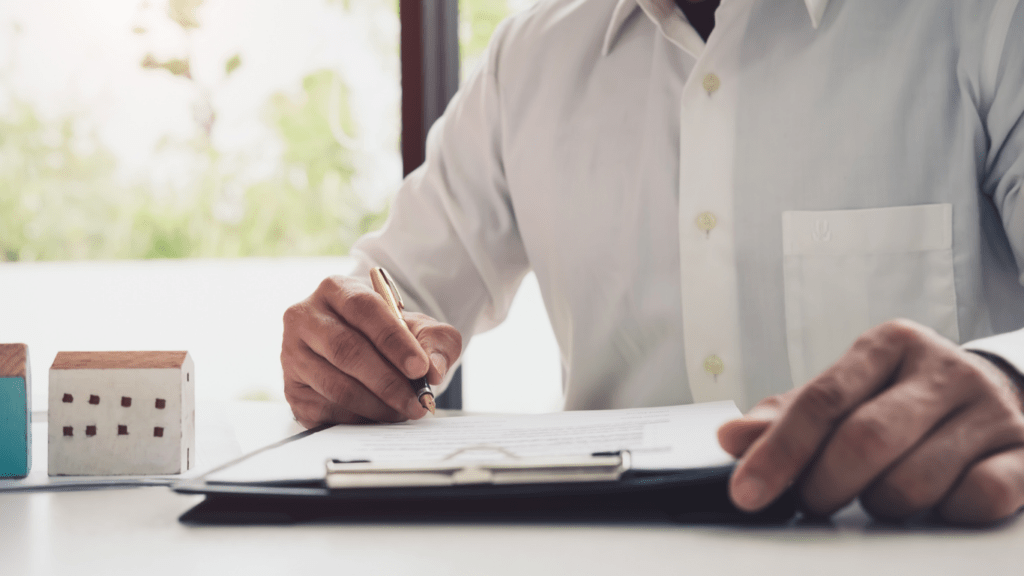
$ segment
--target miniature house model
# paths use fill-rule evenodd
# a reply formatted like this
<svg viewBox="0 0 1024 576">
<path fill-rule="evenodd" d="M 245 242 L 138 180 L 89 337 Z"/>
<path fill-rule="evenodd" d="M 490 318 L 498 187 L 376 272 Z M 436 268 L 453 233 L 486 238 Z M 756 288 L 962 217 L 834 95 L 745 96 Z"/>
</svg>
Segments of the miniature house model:
<svg viewBox="0 0 1024 576">
<path fill-rule="evenodd" d="M 28 359 L 28 347 L 23 344 L 0 344 L 0 478 L 19 477 L 27 476 L 31 467 L 31 378 Z"/>
<path fill-rule="evenodd" d="M 50 371 L 49 384 L 48 475 L 157 475 L 181 473 L 191 468 L 195 460 L 194 405 L 194 364 L 187 352 L 58 352 Z"/>
</svg>

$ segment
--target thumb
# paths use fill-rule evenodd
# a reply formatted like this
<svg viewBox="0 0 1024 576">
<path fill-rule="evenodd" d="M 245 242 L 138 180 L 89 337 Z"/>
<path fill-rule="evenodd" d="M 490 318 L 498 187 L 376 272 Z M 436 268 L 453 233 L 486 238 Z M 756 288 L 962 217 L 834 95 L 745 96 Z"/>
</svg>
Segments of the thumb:
<svg viewBox="0 0 1024 576">
<path fill-rule="evenodd" d="M 737 458 L 741 457 L 752 444 L 772 425 L 779 415 L 780 409 L 777 404 L 766 401 L 759 404 L 742 417 L 725 423 L 718 430 L 718 439 L 721 446 L 725 451 Z"/>
<path fill-rule="evenodd" d="M 461 354 L 462 348 L 462 338 L 458 330 L 451 326 L 440 322 L 426 315 L 414 313 L 407 313 L 406 318 L 408 325 L 431 361 L 426 377 L 429 383 L 433 386 L 440 385 L 449 370 L 457 361 Z"/>
</svg>

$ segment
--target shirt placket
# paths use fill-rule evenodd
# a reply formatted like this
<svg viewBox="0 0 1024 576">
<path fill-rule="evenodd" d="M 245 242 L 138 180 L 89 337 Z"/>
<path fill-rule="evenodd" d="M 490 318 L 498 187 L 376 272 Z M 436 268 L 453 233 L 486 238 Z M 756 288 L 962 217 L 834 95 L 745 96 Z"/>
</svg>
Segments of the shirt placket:
<svg viewBox="0 0 1024 576">
<path fill-rule="evenodd" d="M 737 89 L 735 82 L 737 50 L 731 50 L 720 41 L 728 38 L 714 39 L 702 53 L 683 89 L 680 118 L 679 229 L 683 335 L 688 379 L 694 401 L 701 402 L 730 399 L 744 405 L 744 368 L 741 357 L 735 235 L 733 171 L 735 149 Z M 731 26 L 734 31 L 743 27 Z"/>
</svg>

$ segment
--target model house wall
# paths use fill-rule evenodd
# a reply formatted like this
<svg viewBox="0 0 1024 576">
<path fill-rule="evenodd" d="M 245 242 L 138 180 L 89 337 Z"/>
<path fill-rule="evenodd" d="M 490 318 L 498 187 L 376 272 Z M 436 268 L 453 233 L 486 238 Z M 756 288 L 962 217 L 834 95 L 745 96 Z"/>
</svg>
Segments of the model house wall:
<svg viewBox="0 0 1024 576">
<path fill-rule="evenodd" d="M 48 471 L 50 475 L 156 475 L 181 473 L 191 468 L 195 460 L 194 405 L 194 364 L 188 352 L 59 352 L 51 368 L 49 384 Z"/>
<path fill-rule="evenodd" d="M 23 344 L 0 344 L 0 478 L 22 477 L 27 476 L 31 467 L 31 382 L 27 346 Z"/>
</svg>

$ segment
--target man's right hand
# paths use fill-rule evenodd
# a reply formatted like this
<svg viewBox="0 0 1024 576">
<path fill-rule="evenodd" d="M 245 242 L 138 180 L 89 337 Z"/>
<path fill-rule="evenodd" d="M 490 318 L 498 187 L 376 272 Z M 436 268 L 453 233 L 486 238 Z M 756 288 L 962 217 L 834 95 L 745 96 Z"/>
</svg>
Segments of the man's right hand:
<svg viewBox="0 0 1024 576">
<path fill-rule="evenodd" d="M 324 280 L 309 298 L 288 308 L 284 315 L 284 331 L 281 358 L 284 375 L 285 395 L 298 422 L 308 428 L 327 423 L 395 422 L 422 417 L 427 412 L 419 403 L 409 380 L 426 376 L 431 385 L 439 385 L 445 374 L 461 354 L 462 337 L 455 328 L 419 313 L 406 313 L 409 330 L 392 313 L 383 299 L 365 284 L 351 278 L 334 276 Z"/>
</svg>

